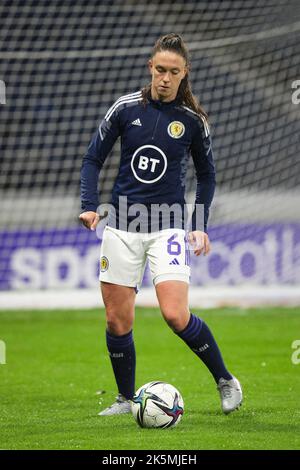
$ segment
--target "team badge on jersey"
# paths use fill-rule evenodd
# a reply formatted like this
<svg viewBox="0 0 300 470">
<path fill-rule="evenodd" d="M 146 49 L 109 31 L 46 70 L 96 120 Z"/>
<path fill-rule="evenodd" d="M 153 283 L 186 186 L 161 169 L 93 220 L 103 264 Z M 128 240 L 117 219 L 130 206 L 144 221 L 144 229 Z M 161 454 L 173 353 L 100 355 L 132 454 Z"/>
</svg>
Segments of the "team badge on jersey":
<svg viewBox="0 0 300 470">
<path fill-rule="evenodd" d="M 107 270 L 109 266 L 109 262 L 107 258 L 108 257 L 102 256 L 100 260 L 100 268 L 101 272 L 103 272 L 107 271 Z"/>
<path fill-rule="evenodd" d="M 185 127 L 184 124 L 178 121 L 174 121 L 170 123 L 168 127 L 168 134 L 173 138 L 177 139 L 183 136 L 185 131 Z"/>
</svg>

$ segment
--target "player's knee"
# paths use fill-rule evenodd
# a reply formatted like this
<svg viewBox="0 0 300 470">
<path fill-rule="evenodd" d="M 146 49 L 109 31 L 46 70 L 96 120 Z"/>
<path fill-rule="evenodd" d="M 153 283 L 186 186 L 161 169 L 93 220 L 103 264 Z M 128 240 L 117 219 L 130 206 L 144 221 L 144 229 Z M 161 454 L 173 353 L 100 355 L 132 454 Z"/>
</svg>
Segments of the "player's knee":
<svg viewBox="0 0 300 470">
<path fill-rule="evenodd" d="M 132 329 L 132 320 L 129 318 L 120 318 L 116 315 L 110 313 L 110 315 L 108 312 L 106 321 L 107 325 L 107 330 L 112 334 L 118 336 L 123 335 L 129 333 Z"/>
<path fill-rule="evenodd" d="M 109 320 L 108 322 L 107 320 L 107 329 L 109 333 L 116 336 L 120 336 L 128 333 L 131 331 L 132 327 L 127 323 L 122 322 L 113 320 Z"/>
<path fill-rule="evenodd" d="M 178 332 L 183 330 L 185 327 L 187 322 L 186 319 L 187 315 L 184 313 L 180 311 L 172 310 L 173 311 L 164 310 L 163 313 L 164 318 L 168 325 L 174 332 Z"/>
</svg>

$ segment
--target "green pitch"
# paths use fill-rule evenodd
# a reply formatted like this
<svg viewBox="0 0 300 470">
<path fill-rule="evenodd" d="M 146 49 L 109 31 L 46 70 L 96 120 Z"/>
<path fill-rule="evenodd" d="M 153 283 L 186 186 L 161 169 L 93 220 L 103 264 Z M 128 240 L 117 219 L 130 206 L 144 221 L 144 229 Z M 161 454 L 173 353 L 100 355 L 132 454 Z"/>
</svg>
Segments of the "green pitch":
<svg viewBox="0 0 300 470">
<path fill-rule="evenodd" d="M 83 311 L 0 312 L 0 339 L 6 343 L 6 364 L 0 364 L 0 449 L 143 449 L 148 450 L 164 449 L 300 449 L 300 366 L 292 363 L 292 342 L 300 338 L 300 308 L 278 308 L 274 309 L 225 309 L 202 311 L 192 310 L 206 321 L 213 331 L 229 368 L 240 380 L 244 389 L 244 404 L 240 410 L 228 416 L 221 414 L 219 398 L 213 379 L 203 364 L 167 327 L 156 309 L 137 309 L 134 334 L 137 353 L 137 375 L 136 388 L 152 380 L 166 381 L 176 386 L 182 393 L 185 403 L 185 411 L 182 421 L 177 428 L 167 430 L 139 429 L 131 415 L 115 417 L 98 417 L 97 413 L 112 402 L 116 394 L 110 362 L 106 353 L 104 311 L 89 310 Z"/>
</svg>

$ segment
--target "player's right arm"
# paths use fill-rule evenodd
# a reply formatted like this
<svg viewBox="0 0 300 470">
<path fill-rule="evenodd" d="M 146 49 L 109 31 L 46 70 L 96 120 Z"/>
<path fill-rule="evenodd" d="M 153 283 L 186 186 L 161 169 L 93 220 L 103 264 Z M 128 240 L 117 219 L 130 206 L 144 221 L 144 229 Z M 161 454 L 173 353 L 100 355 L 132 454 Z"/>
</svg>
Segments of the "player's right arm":
<svg viewBox="0 0 300 470">
<path fill-rule="evenodd" d="M 82 212 L 79 217 L 83 224 L 88 228 L 95 231 L 96 226 L 100 219 L 99 215 L 96 212 L 99 204 L 97 187 L 100 170 L 101 170 L 106 158 L 120 134 L 120 126 L 118 112 L 113 110 L 114 104 L 106 114 L 98 129 L 94 135 L 88 147 L 87 152 L 83 159 L 81 170 L 81 204 Z"/>
</svg>

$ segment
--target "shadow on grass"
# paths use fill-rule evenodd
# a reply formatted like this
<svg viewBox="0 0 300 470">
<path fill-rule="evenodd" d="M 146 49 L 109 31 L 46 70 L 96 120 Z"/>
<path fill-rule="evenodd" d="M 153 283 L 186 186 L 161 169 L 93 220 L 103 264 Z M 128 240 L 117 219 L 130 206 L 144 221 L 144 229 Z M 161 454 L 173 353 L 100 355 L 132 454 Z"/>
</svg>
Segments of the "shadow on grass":
<svg viewBox="0 0 300 470">
<path fill-rule="evenodd" d="M 265 407 L 266 408 L 257 408 L 253 411 L 243 410 L 243 408 L 227 415 L 223 415 L 222 411 L 214 410 L 202 410 L 204 411 L 192 410 L 189 411 L 188 424 L 190 426 L 199 426 L 204 425 L 207 431 L 210 425 L 216 430 L 220 429 L 222 432 L 243 433 L 253 432 L 260 433 L 285 433 L 289 435 L 300 435 L 300 424 L 294 424 L 290 422 L 290 417 L 288 414 L 279 416 L 276 412 L 274 414 L 274 409 Z M 280 422 L 280 417 L 281 416 L 282 422 Z"/>
</svg>

